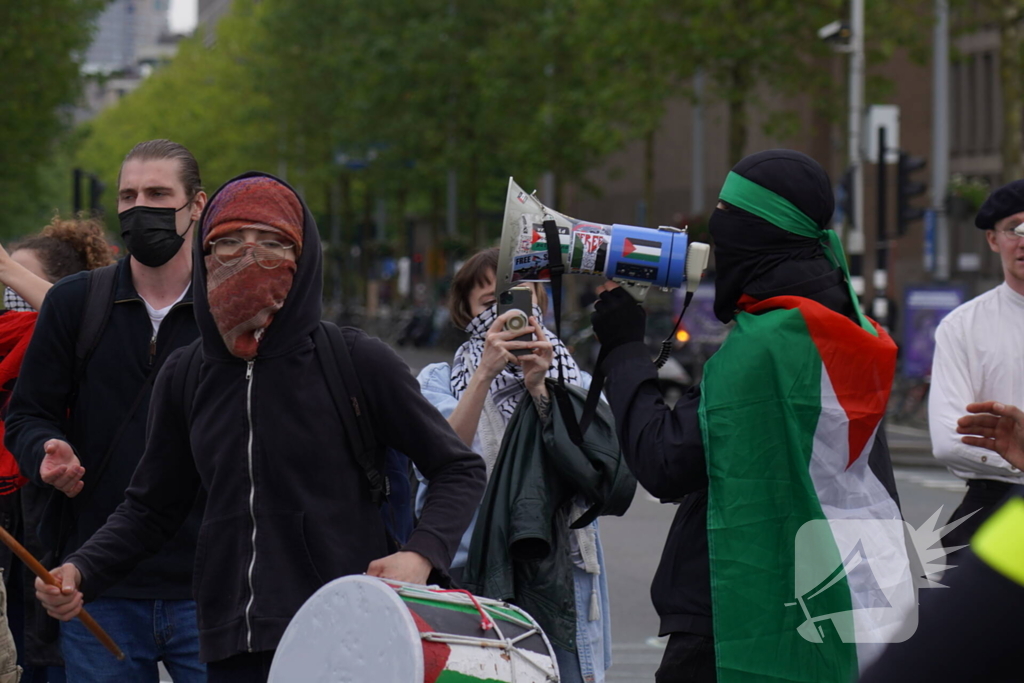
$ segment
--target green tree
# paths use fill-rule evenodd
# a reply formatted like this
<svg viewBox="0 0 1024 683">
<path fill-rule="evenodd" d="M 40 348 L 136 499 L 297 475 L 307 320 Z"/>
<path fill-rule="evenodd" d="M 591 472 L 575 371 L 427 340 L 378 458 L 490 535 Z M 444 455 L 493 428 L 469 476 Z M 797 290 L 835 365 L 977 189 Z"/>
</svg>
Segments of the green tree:
<svg viewBox="0 0 1024 683">
<path fill-rule="evenodd" d="M 198 36 L 182 41 L 176 58 L 148 78 L 133 92 L 83 126 L 84 139 L 77 152 L 76 161 L 85 170 L 97 174 L 111 191 L 105 193 L 104 200 L 108 225 L 116 229 L 116 189 L 117 175 L 125 155 L 138 142 L 158 138 L 168 138 L 185 145 L 197 158 L 205 185 L 210 192 L 234 175 L 252 169 L 274 169 L 278 153 L 273 144 L 276 131 L 267 116 L 269 105 L 254 84 L 249 66 L 250 42 L 260 25 L 246 3 L 237 3 L 239 10 L 224 18 L 218 28 L 218 38 L 214 48 L 207 48 Z"/>
<path fill-rule="evenodd" d="M 41 195 L 48 189 L 46 169 L 49 160 L 63 153 L 62 135 L 69 129 L 70 111 L 80 93 L 81 81 L 79 70 L 81 55 L 90 42 L 92 21 L 105 4 L 107 0 L 34 0 L 30 2 L 4 2 L 0 8 L 0 87 L 4 95 L 0 100 L 0 206 L 0 213 L 5 219 L 0 235 L 5 237 L 38 229 L 52 210 Z"/>
</svg>

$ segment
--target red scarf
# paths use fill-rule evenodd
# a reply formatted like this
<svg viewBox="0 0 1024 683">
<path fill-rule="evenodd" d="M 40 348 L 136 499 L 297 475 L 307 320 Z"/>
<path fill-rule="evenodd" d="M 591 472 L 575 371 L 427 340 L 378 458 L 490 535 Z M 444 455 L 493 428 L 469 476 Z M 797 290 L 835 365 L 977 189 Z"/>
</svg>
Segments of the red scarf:
<svg viewBox="0 0 1024 683">
<path fill-rule="evenodd" d="M 38 313 L 32 312 L 23 312 L 5 311 L 0 314 L 0 418 L 6 419 L 8 404 L 24 358 L 25 351 L 31 339 Z M 14 455 L 3 446 L 4 425 L 0 419 L 0 495 L 8 495 L 18 490 L 28 481 L 21 473 Z"/>
<path fill-rule="evenodd" d="M 223 265 L 212 255 L 206 256 L 208 300 L 211 314 L 229 352 L 242 359 L 249 360 L 256 356 L 260 337 L 273 320 L 274 314 L 281 309 L 292 284 L 296 266 L 295 262 L 287 260 L 274 269 L 265 269 L 256 262 L 250 247 L 239 261 L 228 266 Z"/>
</svg>

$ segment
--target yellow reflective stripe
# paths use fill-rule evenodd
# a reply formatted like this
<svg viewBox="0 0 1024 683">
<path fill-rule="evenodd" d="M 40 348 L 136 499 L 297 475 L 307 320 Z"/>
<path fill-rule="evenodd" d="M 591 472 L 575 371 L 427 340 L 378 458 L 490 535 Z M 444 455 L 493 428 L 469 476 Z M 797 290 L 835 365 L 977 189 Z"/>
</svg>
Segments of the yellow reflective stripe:
<svg viewBox="0 0 1024 683">
<path fill-rule="evenodd" d="M 985 562 L 997 571 L 1016 583 L 1024 585 L 1024 499 L 1015 496 L 1009 500 L 982 525 L 971 541 L 972 550 Z"/>
</svg>

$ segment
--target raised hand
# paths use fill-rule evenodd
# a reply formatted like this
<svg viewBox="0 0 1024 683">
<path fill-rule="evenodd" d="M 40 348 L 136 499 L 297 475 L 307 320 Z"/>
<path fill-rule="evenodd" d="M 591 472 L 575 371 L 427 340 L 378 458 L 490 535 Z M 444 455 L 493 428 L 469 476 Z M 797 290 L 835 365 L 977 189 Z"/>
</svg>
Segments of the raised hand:
<svg viewBox="0 0 1024 683">
<path fill-rule="evenodd" d="M 991 401 L 979 403 L 974 403 L 967 406 L 967 411 L 972 414 L 961 417 L 958 421 L 957 432 L 969 436 L 962 437 L 962 442 L 969 445 L 985 448 L 995 452 L 1019 469 L 1024 469 L 1024 413 L 1017 407 Z"/>
<path fill-rule="evenodd" d="M 67 442 L 57 439 L 51 439 L 44 444 L 44 457 L 41 463 L 39 472 L 41 479 L 64 493 L 69 497 L 74 497 L 80 493 L 85 485 L 82 479 L 85 471 L 74 451 Z"/>
<path fill-rule="evenodd" d="M 517 363 L 516 357 L 511 351 L 530 348 L 536 343 L 531 341 L 512 341 L 517 337 L 535 332 L 535 326 L 528 326 L 520 330 L 512 331 L 503 329 L 507 320 L 517 313 L 513 311 L 508 311 L 497 318 L 486 334 L 484 348 L 478 371 L 483 373 L 488 384 L 503 370 L 508 363 Z"/>
<path fill-rule="evenodd" d="M 545 380 L 548 371 L 551 367 L 553 362 L 553 345 L 548 339 L 542 327 L 532 315 L 529 320 L 532 328 L 536 330 L 537 341 L 530 342 L 531 353 L 516 357 L 516 362 L 521 365 L 524 376 L 524 382 L 528 391 L 533 395 L 537 394 L 546 395 Z"/>
</svg>

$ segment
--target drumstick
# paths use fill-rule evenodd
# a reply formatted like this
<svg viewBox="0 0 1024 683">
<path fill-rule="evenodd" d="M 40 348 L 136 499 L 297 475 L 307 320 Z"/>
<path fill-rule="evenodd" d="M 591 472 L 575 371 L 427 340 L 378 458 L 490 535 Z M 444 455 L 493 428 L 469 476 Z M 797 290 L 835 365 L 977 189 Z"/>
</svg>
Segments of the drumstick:
<svg viewBox="0 0 1024 683">
<path fill-rule="evenodd" d="M 11 549 L 34 574 L 46 583 L 61 589 L 61 583 L 55 579 L 37 559 L 28 551 L 4 528 L 0 525 L 0 540 Z M 83 607 L 77 616 L 92 634 L 120 661 L 125 660 L 125 655 L 114 641 L 92 617 L 91 617 Z"/>
</svg>

